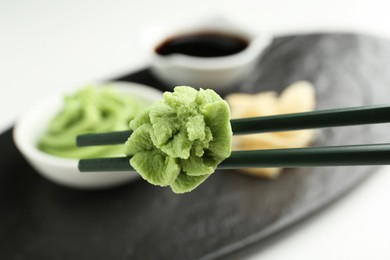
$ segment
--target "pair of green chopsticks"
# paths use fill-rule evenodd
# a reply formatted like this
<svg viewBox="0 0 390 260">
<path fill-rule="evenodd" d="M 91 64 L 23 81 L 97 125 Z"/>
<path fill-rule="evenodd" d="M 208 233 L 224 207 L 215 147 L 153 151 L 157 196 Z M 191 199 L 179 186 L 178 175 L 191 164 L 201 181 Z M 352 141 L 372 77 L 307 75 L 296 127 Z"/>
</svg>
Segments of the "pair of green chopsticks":
<svg viewBox="0 0 390 260">
<path fill-rule="evenodd" d="M 320 166 L 378 165 L 390 164 L 390 143 L 384 144 L 371 144 L 338 146 L 280 149 L 241 151 L 233 151 L 229 157 L 219 165 L 218 169 L 254 168 L 265 167 L 297 167 Z M 381 106 L 368 106 L 317 111 L 300 113 L 238 119 L 230 120 L 234 135 L 270 132 L 275 131 L 284 131 L 330 127 L 383 123 L 390 122 L 390 104 Z M 83 159 L 79 161 L 79 171 L 125 171 L 132 170 L 128 157 L 116 157 L 114 158 L 105 158 Z M 84 146 L 105 145 L 125 143 L 132 131 L 116 132 L 80 135 L 76 141 L 78 146 Z"/>
</svg>

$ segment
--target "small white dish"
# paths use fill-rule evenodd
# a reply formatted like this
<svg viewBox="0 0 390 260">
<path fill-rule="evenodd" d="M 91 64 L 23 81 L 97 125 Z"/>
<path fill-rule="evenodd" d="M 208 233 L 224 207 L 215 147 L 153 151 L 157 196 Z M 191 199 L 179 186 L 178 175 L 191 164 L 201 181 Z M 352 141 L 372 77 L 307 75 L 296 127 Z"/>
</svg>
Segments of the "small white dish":
<svg viewBox="0 0 390 260">
<path fill-rule="evenodd" d="M 145 48 L 151 63 L 152 72 L 162 81 L 172 87 L 179 85 L 187 85 L 198 88 L 210 88 L 215 90 L 228 88 L 241 81 L 250 71 L 267 46 L 271 43 L 272 37 L 265 32 L 261 33 L 253 32 L 234 24 L 223 18 L 207 18 L 192 22 L 181 21 L 174 23 L 152 25 L 144 28 L 141 33 L 140 38 L 141 47 Z M 232 55 L 217 57 L 197 57 L 181 54 L 173 54 L 164 56 L 157 53 L 156 47 L 168 39 L 181 35 L 207 31 L 210 32 L 218 32 L 225 34 L 235 35 L 244 38 L 249 42 L 248 47 L 242 51 Z"/>
<path fill-rule="evenodd" d="M 93 189 L 110 187 L 132 181 L 138 179 L 139 175 L 135 172 L 91 172 L 81 173 L 78 169 L 78 160 L 58 157 L 40 151 L 36 146 L 38 138 L 43 134 L 46 129 L 51 118 L 61 109 L 63 100 L 63 95 L 56 95 L 38 102 L 37 105 L 30 109 L 18 119 L 15 125 L 13 134 L 14 142 L 19 150 L 36 171 L 46 178 L 58 184 L 74 188 Z M 131 94 L 151 103 L 162 98 L 162 92 L 158 90 L 148 86 L 135 83 L 121 82 L 111 82 L 108 84 L 124 93 Z"/>
</svg>

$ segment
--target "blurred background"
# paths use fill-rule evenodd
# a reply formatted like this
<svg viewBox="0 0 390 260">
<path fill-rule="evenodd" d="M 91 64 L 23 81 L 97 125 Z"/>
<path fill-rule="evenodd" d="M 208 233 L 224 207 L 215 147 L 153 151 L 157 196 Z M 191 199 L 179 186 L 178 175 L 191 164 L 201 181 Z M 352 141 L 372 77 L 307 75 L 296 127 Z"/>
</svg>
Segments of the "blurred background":
<svg viewBox="0 0 390 260">
<path fill-rule="evenodd" d="M 216 0 L 198 1 L 176 0 L 155 1 L 147 0 L 73 1 L 37 0 L 33 1 L 1 0 L 0 5 L 0 122 L 0 132 L 8 129 L 19 115 L 44 95 L 74 88 L 89 82 L 107 79 L 141 69 L 148 65 L 147 54 L 140 49 L 139 35 L 146 26 L 164 21 L 187 21 L 206 16 L 223 16 L 253 30 L 271 32 L 274 36 L 318 32 L 348 32 L 366 34 L 386 38 L 390 38 L 390 3 L 384 0 L 358 1 L 346 0 L 342 1 L 332 0 L 323 1 L 297 0 L 293 1 L 281 0 L 270 1 L 256 0 Z M 259 247 L 253 246 L 236 257 L 253 259 L 390 259 L 390 248 L 387 244 L 390 240 L 390 207 L 388 206 L 390 198 L 390 168 L 386 167 L 379 172 L 344 198 L 321 213 L 316 215 L 273 238 L 264 246 Z"/>
</svg>

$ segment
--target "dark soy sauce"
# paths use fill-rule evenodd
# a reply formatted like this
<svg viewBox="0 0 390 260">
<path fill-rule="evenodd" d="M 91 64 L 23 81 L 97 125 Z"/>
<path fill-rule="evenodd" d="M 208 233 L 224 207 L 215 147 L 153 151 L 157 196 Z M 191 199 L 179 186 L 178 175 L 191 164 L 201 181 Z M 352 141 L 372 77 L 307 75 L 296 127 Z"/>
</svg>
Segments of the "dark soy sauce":
<svg viewBox="0 0 390 260">
<path fill-rule="evenodd" d="M 198 57 L 220 57 L 232 55 L 241 52 L 250 45 L 248 40 L 237 35 L 218 32 L 199 32 L 197 33 L 182 35 L 169 38 L 156 47 L 155 51 L 160 55 L 165 56 L 173 54 L 183 54 Z"/>
</svg>

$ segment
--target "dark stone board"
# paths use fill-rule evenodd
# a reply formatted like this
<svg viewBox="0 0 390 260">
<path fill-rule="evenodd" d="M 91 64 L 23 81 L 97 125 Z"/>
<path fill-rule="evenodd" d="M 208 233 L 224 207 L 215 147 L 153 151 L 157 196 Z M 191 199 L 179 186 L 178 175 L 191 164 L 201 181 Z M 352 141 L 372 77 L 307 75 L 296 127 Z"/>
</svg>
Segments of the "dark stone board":
<svg viewBox="0 0 390 260">
<path fill-rule="evenodd" d="M 377 170 L 375 166 L 353 167 L 333 167 L 286 169 L 279 179 L 272 181 L 259 179 L 239 174 L 234 171 L 217 171 L 203 184 L 193 192 L 182 195 L 173 194 L 169 188 L 155 187 L 141 180 L 116 188 L 94 191 L 87 191 L 65 188 L 52 183 L 41 177 L 28 165 L 13 145 L 11 129 L 0 135 L 0 259 L 188 259 L 204 258 L 211 259 L 225 256 L 254 243 L 262 243 L 270 236 L 323 208 L 343 195 Z M 390 103 L 390 43 L 385 40 L 366 36 L 347 34 L 313 34 L 276 38 L 250 76 L 243 83 L 232 90 L 251 93 L 267 90 L 280 91 L 292 82 L 302 79 L 312 81 L 316 88 L 319 109 L 375 104 Z M 334 128 L 320 130 L 315 145 L 336 145 L 386 142 L 390 140 L 390 131 L 386 130 L 387 124 L 372 126 L 361 126 Z M 119 79 L 149 84 L 161 89 L 169 89 L 152 77 L 149 68 L 123 76 Z"/>
</svg>

